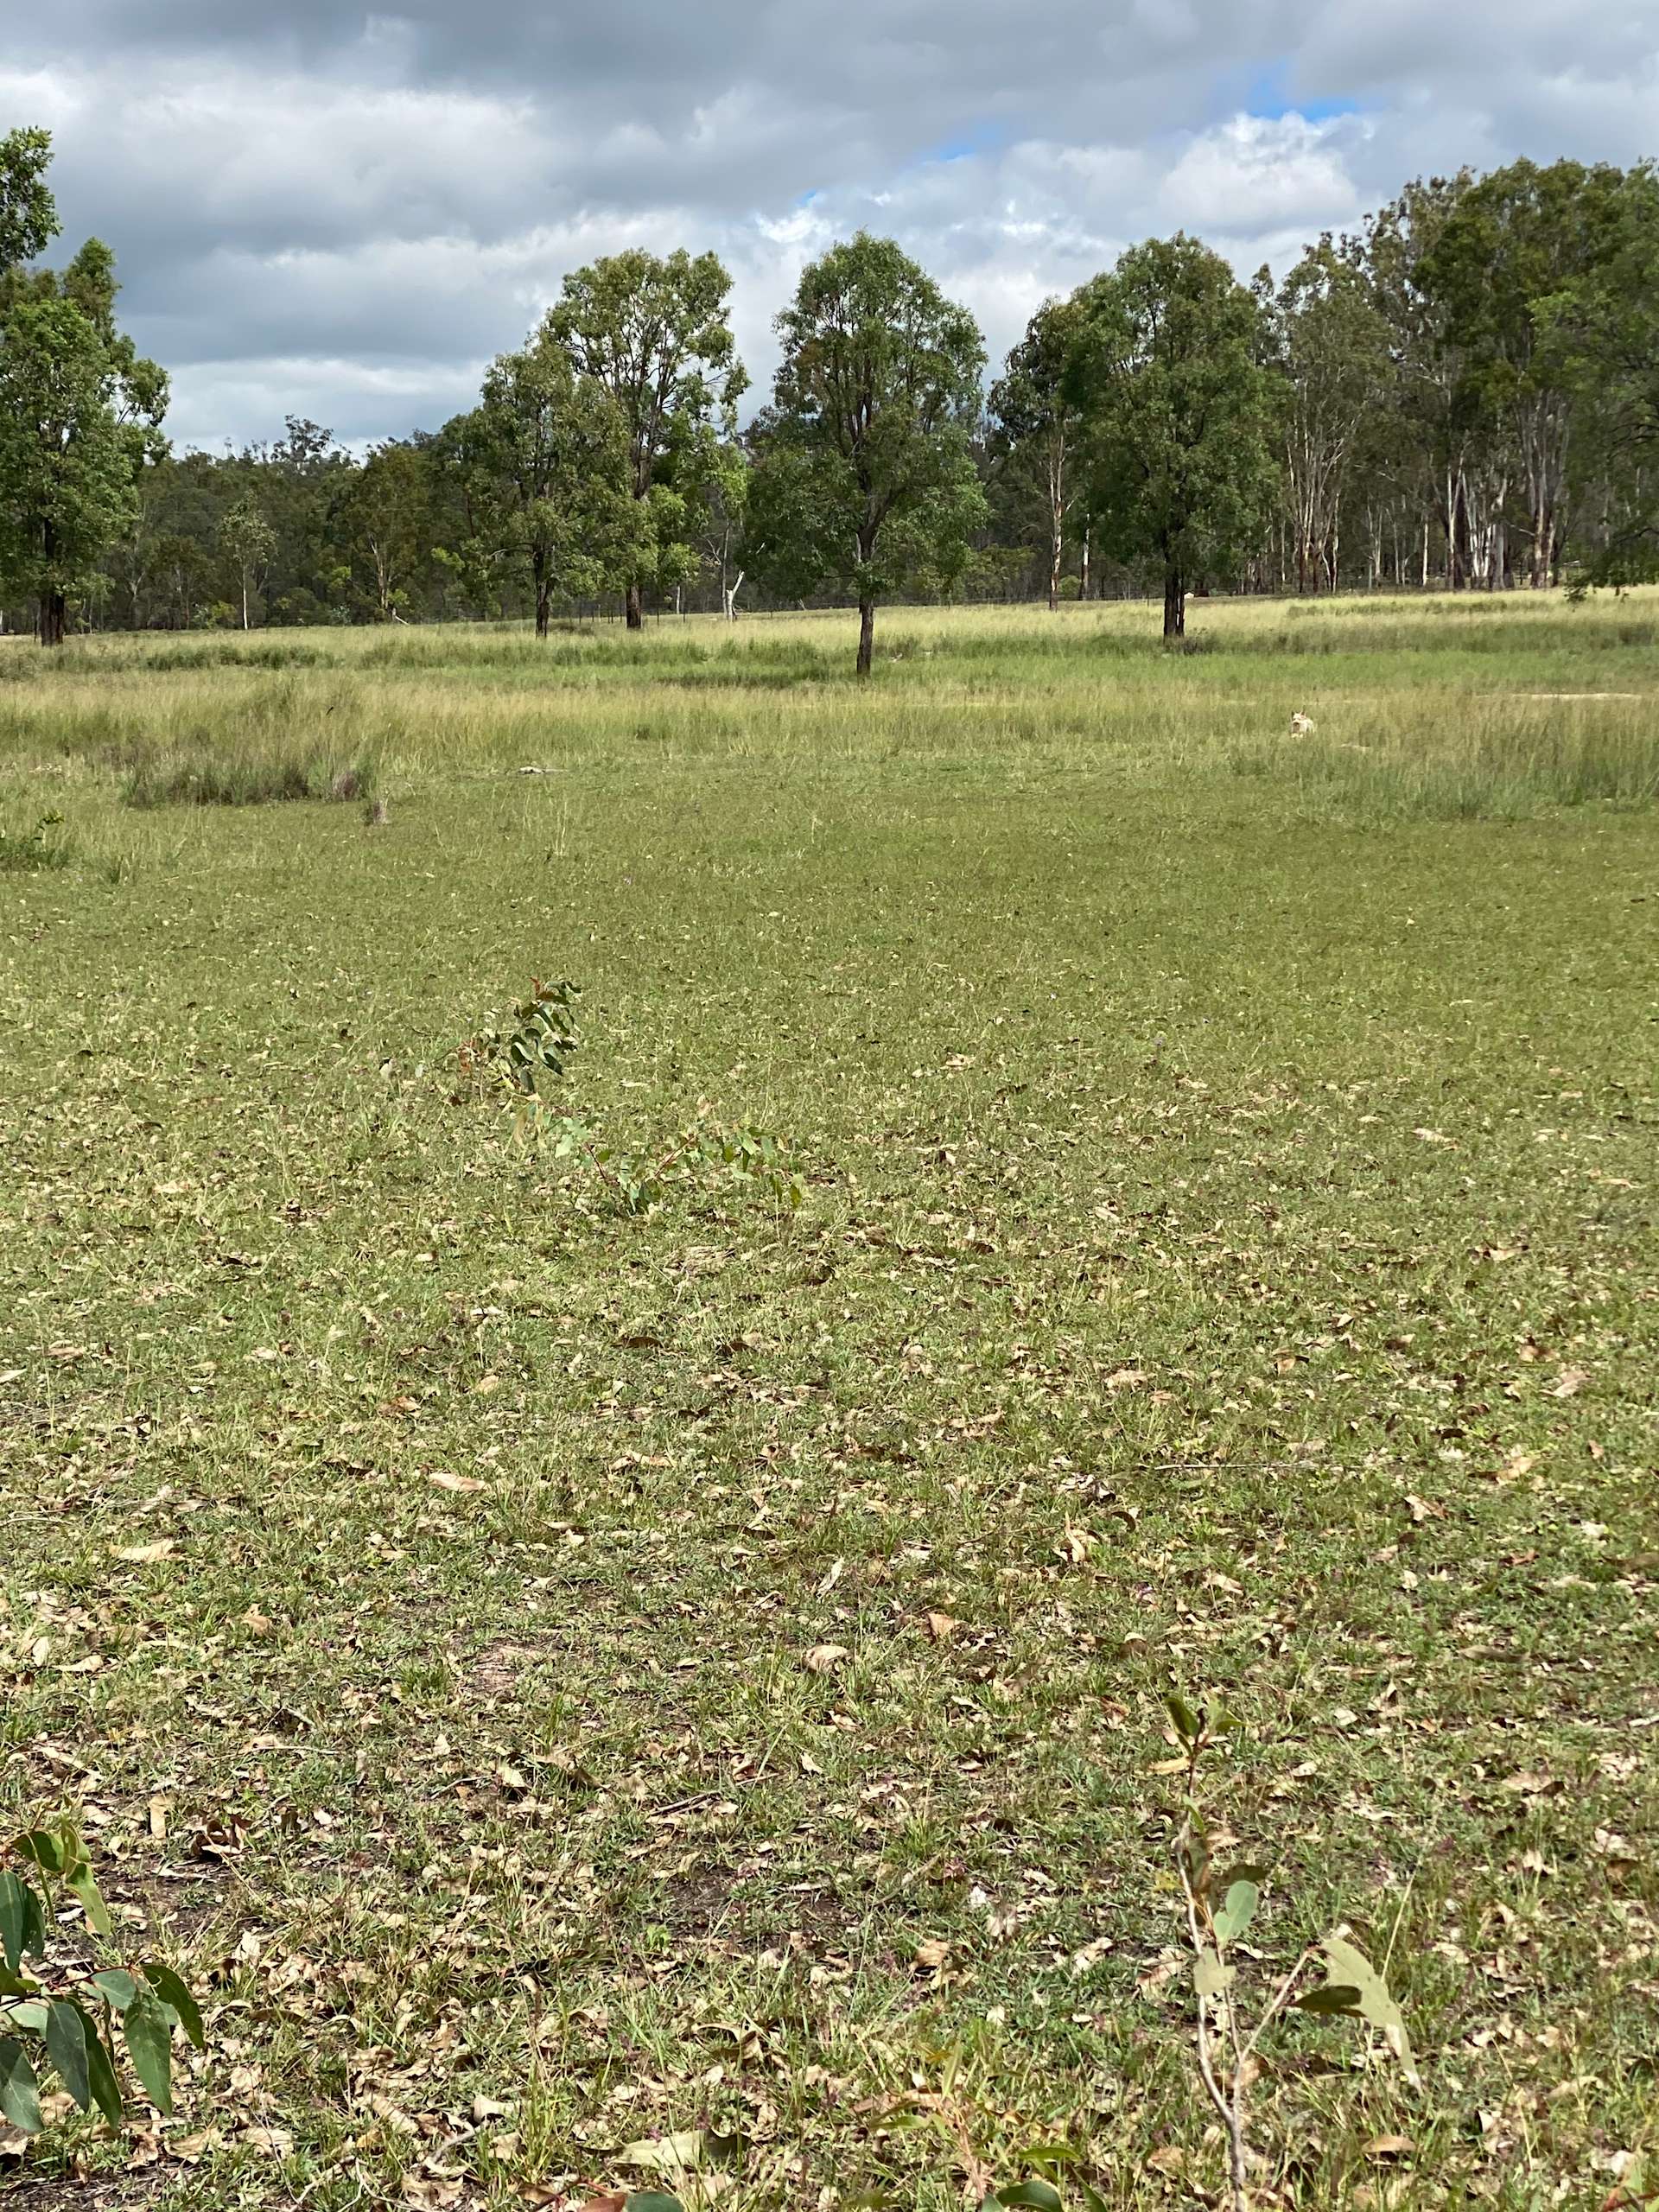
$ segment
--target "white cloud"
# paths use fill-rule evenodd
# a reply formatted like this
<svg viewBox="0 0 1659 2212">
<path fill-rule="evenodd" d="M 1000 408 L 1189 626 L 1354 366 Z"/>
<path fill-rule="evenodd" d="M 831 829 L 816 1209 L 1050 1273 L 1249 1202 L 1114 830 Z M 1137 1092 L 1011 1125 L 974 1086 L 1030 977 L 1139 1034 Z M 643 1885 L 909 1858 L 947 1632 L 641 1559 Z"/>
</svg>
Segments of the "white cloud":
<svg viewBox="0 0 1659 2212">
<path fill-rule="evenodd" d="M 1204 233 L 1220 232 L 1232 238 L 1282 232 L 1288 226 L 1314 232 L 1351 219 L 1359 212 L 1356 187 L 1344 161 L 1344 145 L 1366 130 L 1336 123 L 1311 123 L 1294 112 L 1274 119 L 1243 114 L 1190 140 L 1160 184 L 1157 203 L 1171 226 Z"/>
</svg>

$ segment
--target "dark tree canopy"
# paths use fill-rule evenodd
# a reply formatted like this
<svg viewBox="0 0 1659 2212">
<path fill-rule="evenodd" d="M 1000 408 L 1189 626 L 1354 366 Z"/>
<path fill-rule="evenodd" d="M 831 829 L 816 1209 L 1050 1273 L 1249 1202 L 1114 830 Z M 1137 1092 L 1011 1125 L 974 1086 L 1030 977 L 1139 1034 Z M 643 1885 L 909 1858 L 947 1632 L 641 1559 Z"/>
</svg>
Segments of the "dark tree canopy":
<svg viewBox="0 0 1659 2212">
<path fill-rule="evenodd" d="M 538 636 L 547 636 L 555 595 L 588 595 L 639 573 L 650 521 L 632 493 L 627 418 L 602 382 L 577 367 L 550 316 L 522 350 L 499 357 L 486 372 L 480 404 L 449 428 L 446 451 L 464 478 L 470 531 L 454 555 L 486 601 L 498 595 L 504 579 L 528 584 Z"/>
<path fill-rule="evenodd" d="M 831 578 L 852 588 L 861 610 L 857 672 L 870 672 L 875 603 L 915 577 L 948 580 L 966 556 L 971 535 L 986 516 L 970 442 L 979 414 L 983 346 L 977 327 L 894 243 L 862 233 L 829 251 L 803 273 L 794 302 L 775 322 L 783 349 L 772 404 L 755 428 L 758 464 L 750 492 L 747 545 L 753 563 L 783 590 L 809 591 Z"/>
<path fill-rule="evenodd" d="M 1095 513 L 1103 518 L 1104 542 L 1125 561 L 1150 563 L 1162 574 L 1166 638 L 1184 634 L 1185 594 L 1243 559 L 1263 529 L 1273 499 L 1272 379 L 1262 362 L 1263 334 L 1258 303 L 1219 257 L 1195 239 L 1179 234 L 1126 251 L 1111 272 L 1083 287 L 1077 297 L 1081 325 L 1072 355 L 1070 390 L 1090 418 Z"/>
<path fill-rule="evenodd" d="M 60 273 L 23 263 L 43 249 L 56 229 L 55 210 L 43 181 L 50 144 L 44 133 L 25 130 L 0 142 L 0 588 L 34 601 L 41 644 L 62 643 L 70 596 L 92 592 L 101 581 L 100 563 L 138 519 L 138 474 L 162 449 L 157 431 L 167 404 L 168 380 L 156 364 L 140 357 L 115 322 L 116 285 L 112 257 L 100 241 L 89 240 Z"/>
<path fill-rule="evenodd" d="M 712 251 L 694 257 L 682 249 L 663 258 L 633 248 L 572 273 L 546 322 L 550 336 L 566 349 L 575 367 L 611 395 L 625 429 L 632 494 L 641 508 L 632 568 L 626 580 L 628 624 L 639 627 L 644 587 L 675 583 L 694 570 L 695 507 L 717 468 L 720 433 L 734 434 L 735 404 L 747 385 L 728 318 L 731 277 Z"/>
</svg>

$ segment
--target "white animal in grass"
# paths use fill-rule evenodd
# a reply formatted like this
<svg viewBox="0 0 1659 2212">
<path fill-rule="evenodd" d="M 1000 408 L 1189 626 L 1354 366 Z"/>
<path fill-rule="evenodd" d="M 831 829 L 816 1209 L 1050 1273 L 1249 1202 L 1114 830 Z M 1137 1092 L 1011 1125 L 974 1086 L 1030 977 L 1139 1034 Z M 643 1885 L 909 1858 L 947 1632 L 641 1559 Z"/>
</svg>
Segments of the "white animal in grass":
<svg viewBox="0 0 1659 2212">
<path fill-rule="evenodd" d="M 1290 734 L 1294 736 L 1305 736 L 1314 733 L 1317 726 L 1313 718 L 1301 710 L 1293 711 L 1290 717 L 1289 728 Z"/>
</svg>

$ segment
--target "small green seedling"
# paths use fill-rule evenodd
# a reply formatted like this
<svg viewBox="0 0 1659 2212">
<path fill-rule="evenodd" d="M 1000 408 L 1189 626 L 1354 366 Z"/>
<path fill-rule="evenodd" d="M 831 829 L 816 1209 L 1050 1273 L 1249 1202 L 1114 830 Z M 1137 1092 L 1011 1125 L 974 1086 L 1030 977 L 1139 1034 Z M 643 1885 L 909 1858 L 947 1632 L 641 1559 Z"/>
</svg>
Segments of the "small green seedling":
<svg viewBox="0 0 1659 2212">
<path fill-rule="evenodd" d="M 79 1832 L 67 1822 L 29 1831 L 12 1841 L 0 1872 L 0 2115 L 25 2135 L 41 2130 L 41 2081 L 54 2073 L 82 2112 L 96 2107 L 112 2129 L 124 2126 L 124 2103 L 117 2030 L 129 2064 L 152 2106 L 165 2114 L 172 2111 L 172 2044 L 179 2031 L 200 2050 L 205 2036 L 198 2002 L 171 1967 L 154 1960 L 101 1967 L 65 1954 L 59 1927 L 64 1912 L 77 1906 L 86 1933 L 107 1940 L 113 1927 Z"/>
</svg>

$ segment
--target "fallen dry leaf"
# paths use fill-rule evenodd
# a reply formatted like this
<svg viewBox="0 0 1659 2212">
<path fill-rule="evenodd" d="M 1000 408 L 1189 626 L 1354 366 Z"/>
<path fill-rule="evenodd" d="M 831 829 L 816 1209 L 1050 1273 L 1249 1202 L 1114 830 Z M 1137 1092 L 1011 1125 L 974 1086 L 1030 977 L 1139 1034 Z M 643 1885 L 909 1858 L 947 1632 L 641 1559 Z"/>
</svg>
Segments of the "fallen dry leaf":
<svg viewBox="0 0 1659 2212">
<path fill-rule="evenodd" d="M 1537 1464 L 1537 1454 L 1523 1451 L 1517 1447 L 1496 1468 L 1491 1471 L 1490 1478 L 1501 1484 L 1516 1481 L 1531 1471 Z"/>
<path fill-rule="evenodd" d="M 144 1544 L 124 1547 L 117 1550 L 116 1557 L 126 1563 L 143 1564 L 156 1563 L 171 1555 L 175 1548 L 174 1539 L 163 1538 Z"/>
<path fill-rule="evenodd" d="M 619 2164 L 658 2172 L 680 2173 L 700 2164 L 706 2155 L 709 2142 L 703 2130 L 688 2130 L 632 2142 L 620 2153 Z"/>
<path fill-rule="evenodd" d="M 447 1470 L 438 1469 L 429 1471 L 428 1479 L 433 1485 L 447 1491 L 456 1493 L 474 1493 L 482 1491 L 486 1486 L 482 1481 L 458 1475 Z"/>
<path fill-rule="evenodd" d="M 829 1673 L 850 1656 L 848 1648 L 836 1643 L 823 1643 L 810 1647 L 804 1655 L 804 1663 L 810 1671 L 822 1675 Z"/>
</svg>

